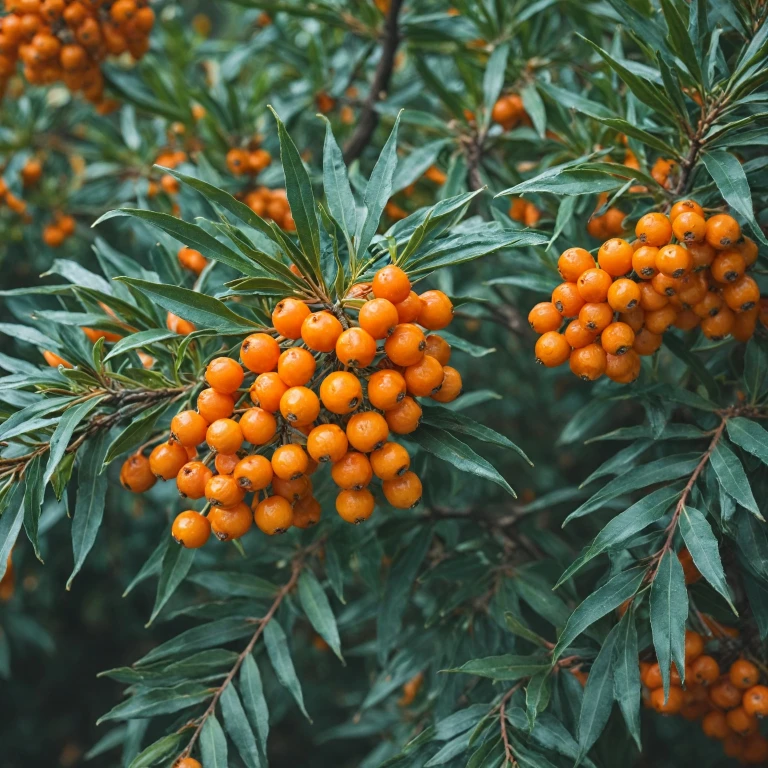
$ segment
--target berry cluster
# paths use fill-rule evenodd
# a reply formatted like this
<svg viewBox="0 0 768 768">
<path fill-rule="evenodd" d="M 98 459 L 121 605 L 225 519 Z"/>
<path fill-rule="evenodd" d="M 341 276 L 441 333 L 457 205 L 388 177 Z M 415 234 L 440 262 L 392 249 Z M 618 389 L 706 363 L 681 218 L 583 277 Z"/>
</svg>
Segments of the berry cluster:
<svg viewBox="0 0 768 768">
<path fill-rule="evenodd" d="M 535 204 L 522 198 L 513 198 L 508 212 L 511 219 L 522 223 L 527 227 L 535 227 L 541 217 L 541 212 Z"/>
<path fill-rule="evenodd" d="M 263 218 L 270 219 L 283 229 L 287 231 L 295 231 L 296 227 L 288 202 L 286 190 L 282 188 L 272 189 L 261 186 L 249 192 L 245 195 L 244 201 L 255 213 Z"/>
<path fill-rule="evenodd" d="M 501 125 L 505 131 L 511 130 L 519 125 L 531 125 L 531 121 L 524 107 L 522 99 L 517 93 L 510 93 L 501 96 L 496 102 L 492 110 L 491 117 L 493 121 Z"/>
<path fill-rule="evenodd" d="M 768 740 L 759 733 L 759 719 L 768 715 L 768 686 L 760 684 L 760 670 L 753 662 L 741 657 L 735 659 L 725 668 L 713 655 L 705 652 L 705 639 L 701 634 L 688 630 L 685 635 L 685 686 L 674 664 L 670 668 L 670 686 L 666 698 L 663 690 L 661 669 L 658 662 L 640 661 L 644 700 L 647 706 L 664 715 L 680 715 L 688 721 L 701 721 L 702 730 L 708 737 L 721 741 L 726 755 L 752 765 L 765 765 L 768 760 Z M 739 632 L 710 620 L 711 628 L 714 638 L 710 645 L 717 645 L 719 636 L 724 639 Z"/>
<path fill-rule="evenodd" d="M 237 176 L 245 174 L 257 175 L 268 167 L 271 163 L 272 158 L 270 153 L 264 149 L 257 146 L 253 148 L 246 148 L 238 147 L 230 149 L 227 153 L 226 158 L 227 165 L 231 173 Z"/>
<path fill-rule="evenodd" d="M 532 328 L 541 335 L 536 344 L 536 361 L 551 368 L 569 361 L 572 372 L 584 380 L 595 380 L 604 374 L 618 383 L 630 383 L 640 374 L 640 356 L 651 355 L 661 346 L 663 333 L 673 326 L 688 331 L 698 327 L 707 338 L 718 341 L 730 335 L 742 342 L 753 336 L 760 311 L 760 291 L 755 280 L 744 272 L 757 260 L 757 245 L 748 237 L 742 235 L 738 222 L 728 214 L 716 214 L 706 219 L 703 209 L 694 200 L 681 200 L 673 205 L 669 216 L 655 212 L 646 214 L 636 223 L 634 243 L 620 238 L 607 239 L 598 250 L 597 262 L 587 250 L 573 246 L 560 255 L 557 266 L 564 281 L 552 293 L 551 301 L 537 304 L 527 317 Z M 571 318 L 563 333 L 559 332 L 564 318 Z"/>
<path fill-rule="evenodd" d="M 118 56 L 127 52 L 136 60 L 140 59 L 149 49 L 149 35 L 156 17 L 147 0 L 6 0 L 5 8 L 8 13 L 0 19 L 0 92 L 5 81 L 14 74 L 18 60 L 22 62 L 24 78 L 31 84 L 48 84 L 61 80 L 72 92 L 81 92 L 87 100 L 98 105 L 104 105 L 104 81 L 99 64 L 109 55 Z"/>
<path fill-rule="evenodd" d="M 599 240 L 605 240 L 613 237 L 617 237 L 624 233 L 624 222 L 626 214 L 617 207 L 611 206 L 602 214 L 598 216 L 592 215 L 589 220 L 586 228 L 589 235 Z M 598 199 L 598 210 L 607 202 L 607 193 L 602 193 Z"/>
<path fill-rule="evenodd" d="M 74 234 L 76 227 L 75 219 L 71 216 L 59 212 L 54 215 L 54 219 L 44 227 L 42 234 L 43 239 L 46 245 L 52 248 L 58 248 L 69 238 Z"/>
<path fill-rule="evenodd" d="M 354 286 L 344 303 L 358 312 L 356 317 L 338 308 L 313 309 L 295 297 L 278 301 L 272 314 L 274 333 L 253 333 L 241 343 L 240 362 L 228 357 L 217 357 L 208 364 L 205 376 L 208 387 L 197 396 L 197 410 L 184 410 L 172 418 L 170 439 L 154 448 L 149 457 L 137 452 L 124 463 L 121 474 L 122 485 L 135 492 L 147 491 L 158 479 L 175 479 L 182 497 L 208 501 L 208 516 L 189 509 L 179 515 L 173 525 L 173 537 L 187 547 L 202 547 L 212 531 L 219 540 L 237 539 L 247 532 L 253 522 L 267 535 L 282 533 L 291 527 L 305 528 L 319 522 L 321 508 L 313 493 L 311 476 L 321 464 L 330 464 L 331 478 L 339 488 L 335 510 L 346 522 L 359 523 L 371 517 L 376 502 L 368 487 L 375 476 L 381 480 L 384 496 L 392 506 L 405 509 L 417 505 L 422 495 L 422 483 L 411 469 L 407 448 L 389 439 L 391 434 L 407 435 L 417 429 L 423 411 L 416 398 L 429 398 L 442 403 L 452 402 L 462 391 L 460 372 L 448 365 L 452 348 L 435 331 L 445 328 L 453 318 L 451 299 L 436 289 L 416 295 L 405 272 L 393 264 L 377 271 L 372 283 Z M 190 249 L 182 249 L 178 258 L 191 265 L 204 258 Z M 205 442 L 209 451 L 203 460 L 197 459 L 197 447 Z M 244 386 L 246 371 L 256 378 Z"/>
<path fill-rule="evenodd" d="M 4 179 L 0 175 L 0 206 L 5 205 L 12 213 L 22 217 L 26 221 L 32 220 L 27 211 L 27 203 L 16 195 L 9 189 Z"/>
<path fill-rule="evenodd" d="M 162 174 L 158 181 L 150 179 L 147 192 L 149 198 L 153 198 L 161 191 L 172 197 L 178 194 L 180 186 L 178 181 L 172 174 Z M 154 164 L 167 168 L 174 169 L 179 165 L 187 160 L 187 153 L 180 149 L 168 149 L 158 154 Z"/>
</svg>

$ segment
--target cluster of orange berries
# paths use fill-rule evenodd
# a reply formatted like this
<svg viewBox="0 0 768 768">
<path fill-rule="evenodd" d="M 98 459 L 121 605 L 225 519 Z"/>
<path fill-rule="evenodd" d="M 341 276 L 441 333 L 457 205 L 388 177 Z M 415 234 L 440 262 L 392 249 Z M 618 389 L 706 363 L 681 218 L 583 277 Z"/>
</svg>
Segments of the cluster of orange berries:
<svg viewBox="0 0 768 768">
<path fill-rule="evenodd" d="M 460 372 L 448 365 L 451 347 L 437 332 L 452 321 L 453 307 L 449 297 L 435 289 L 416 295 L 405 272 L 393 264 L 377 271 L 372 283 L 355 286 L 347 297 L 349 306 L 358 310 L 356 320 L 342 311 L 313 310 L 295 297 L 279 300 L 272 314 L 274 333 L 254 333 L 246 338 L 240 347 L 240 363 L 226 356 L 213 359 L 204 374 L 208 385 L 197 397 L 197 410 L 184 410 L 172 419 L 170 440 L 155 447 L 148 458 L 139 452 L 125 461 L 120 475 L 124 486 L 137 493 L 150 489 L 158 479 L 174 479 L 183 498 L 206 499 L 210 510 L 206 516 L 191 509 L 181 513 L 173 524 L 173 537 L 187 547 L 202 547 L 212 531 L 219 540 L 237 539 L 249 530 L 253 522 L 267 535 L 282 533 L 291 527 L 306 528 L 318 522 L 321 510 L 312 492 L 311 476 L 321 464 L 330 464 L 332 479 L 339 488 L 335 509 L 346 522 L 359 523 L 371 517 L 376 502 L 368 487 L 375 476 L 381 480 L 384 496 L 392 506 L 406 509 L 420 503 L 422 482 L 411 469 L 407 448 L 389 439 L 391 434 L 407 435 L 417 429 L 423 411 L 416 398 L 429 398 L 442 403 L 452 402 L 462 391 Z M 209 451 L 205 459 L 197 460 L 197 447 L 205 442 Z M 256 378 L 244 388 L 246 371 Z M 250 506 L 245 498 L 253 493 Z"/>
<path fill-rule="evenodd" d="M 285 231 L 295 231 L 296 227 L 288 202 L 286 190 L 282 188 L 271 189 L 261 186 L 245 194 L 244 201 L 255 213 L 263 218 L 270 219 Z"/>
<path fill-rule="evenodd" d="M 25 201 L 13 193 L 8 187 L 4 179 L 0 175 L 0 206 L 4 205 L 16 215 L 24 217 L 24 220 L 31 220 L 27 212 L 27 205 Z"/>
<path fill-rule="evenodd" d="M 715 657 L 705 652 L 705 639 L 698 633 L 688 630 L 685 635 L 685 688 L 674 664 L 670 668 L 670 686 L 666 699 L 662 685 L 661 669 L 658 662 L 640 662 L 645 704 L 664 715 L 680 715 L 690 721 L 700 720 L 703 732 L 709 737 L 721 741 L 726 755 L 738 759 L 744 764 L 765 765 L 768 760 L 768 740 L 759 733 L 759 719 L 768 716 L 768 686 L 760 684 L 760 669 L 752 662 L 743 658 L 735 659 L 725 673 Z M 713 622 L 713 628 L 723 634 L 736 632 Z"/>
<path fill-rule="evenodd" d="M 522 198 L 513 198 L 508 212 L 511 219 L 522 223 L 528 227 L 535 227 L 541 217 L 542 213 L 535 204 Z"/>
<path fill-rule="evenodd" d="M 699 326 L 706 337 L 718 341 L 730 335 L 742 342 L 752 337 L 760 314 L 760 290 L 755 280 L 744 272 L 757 260 L 757 244 L 742 234 L 738 222 L 728 214 L 716 214 L 706 219 L 703 209 L 694 200 L 682 200 L 673 205 L 669 216 L 656 212 L 646 214 L 636 223 L 634 243 L 615 237 L 604 242 L 598 251 L 597 262 L 587 250 L 577 247 L 569 248 L 560 255 L 557 266 L 564 282 L 554 289 L 550 302 L 537 303 L 528 316 L 531 327 L 541 335 L 536 344 L 536 362 L 553 368 L 569 361 L 572 372 L 584 380 L 595 380 L 604 374 L 614 381 L 626 384 L 636 379 L 640 371 L 640 356 L 651 355 L 661 347 L 663 333 L 673 326 L 689 331 Z M 565 318 L 571 318 L 563 333 L 559 332 Z"/>
<path fill-rule="evenodd" d="M 156 17 L 147 0 L 6 0 L 5 8 L 8 13 L 0 19 L 0 83 L 11 77 L 16 69 L 17 60 L 22 60 L 24 79 L 35 85 L 62 81 L 72 92 L 81 92 L 86 99 L 96 104 L 104 104 L 104 80 L 99 64 L 109 55 L 118 56 L 127 52 L 136 60 L 140 59 L 149 49 L 149 35 Z"/>
<path fill-rule="evenodd" d="M 172 197 L 178 194 L 180 187 L 179 181 L 172 174 L 162 174 L 158 181 L 151 179 L 148 184 L 147 194 L 149 198 L 153 198 L 161 191 Z M 187 160 L 187 153 L 180 149 L 168 149 L 158 154 L 154 164 L 167 168 L 174 169 Z"/>
<path fill-rule="evenodd" d="M 231 173 L 237 176 L 247 174 L 256 175 L 263 171 L 271 164 L 272 158 L 271 154 L 266 150 L 257 146 L 253 148 L 234 147 L 228 151 L 226 157 L 227 166 Z"/>
<path fill-rule="evenodd" d="M 625 232 L 624 223 L 626 215 L 622 210 L 615 206 L 611 206 L 602 215 L 598 216 L 592 215 L 589 220 L 586 228 L 589 235 L 599 240 L 605 240 L 613 237 L 617 237 Z M 607 199 L 607 193 L 602 193 L 599 197 L 596 210 L 603 206 Z"/>
<path fill-rule="evenodd" d="M 491 115 L 492 120 L 502 126 L 505 131 L 511 130 L 519 125 L 531 125 L 530 119 L 524 107 L 522 99 L 517 93 L 510 93 L 501 96 L 496 102 L 493 107 Z"/>
<path fill-rule="evenodd" d="M 43 240 L 48 247 L 55 248 L 59 247 L 74 234 L 76 227 L 76 223 L 75 218 L 69 215 L 58 212 L 54 215 L 54 219 L 45 226 L 42 233 Z"/>
</svg>

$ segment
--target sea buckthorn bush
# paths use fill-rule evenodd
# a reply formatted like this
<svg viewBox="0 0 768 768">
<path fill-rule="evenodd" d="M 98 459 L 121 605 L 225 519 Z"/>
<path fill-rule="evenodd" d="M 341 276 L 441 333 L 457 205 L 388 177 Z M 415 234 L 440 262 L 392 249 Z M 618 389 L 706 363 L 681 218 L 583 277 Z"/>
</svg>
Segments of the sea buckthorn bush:
<svg viewBox="0 0 768 768">
<path fill-rule="evenodd" d="M 609 0 L 604 3 L 236 0 L 222 2 L 16 0 L 0 10 L 0 632 L 3 764 L 197 768 L 288 765 L 507 768 L 768 765 L 768 506 L 768 193 L 764 160 L 768 6 L 763 0 Z"/>
</svg>

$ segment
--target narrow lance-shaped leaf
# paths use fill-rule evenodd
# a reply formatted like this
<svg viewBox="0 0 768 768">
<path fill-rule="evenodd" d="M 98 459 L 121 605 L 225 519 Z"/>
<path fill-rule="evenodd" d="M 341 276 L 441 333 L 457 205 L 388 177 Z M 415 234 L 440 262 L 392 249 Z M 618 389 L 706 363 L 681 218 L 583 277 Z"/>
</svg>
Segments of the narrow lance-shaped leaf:
<svg viewBox="0 0 768 768">
<path fill-rule="evenodd" d="M 483 87 L 485 115 L 486 125 L 490 120 L 490 116 L 494 106 L 499 97 L 503 87 L 509 51 L 509 43 L 505 43 L 495 48 L 488 60 L 483 79 Z"/>
<path fill-rule="evenodd" d="M 637 632 L 634 615 L 634 606 L 630 606 L 618 624 L 618 629 L 614 651 L 614 698 L 618 703 L 628 729 L 639 749 L 641 749 L 640 726 L 641 683 L 638 659 L 638 645 Z"/>
<path fill-rule="evenodd" d="M 325 194 L 327 198 L 329 212 L 339 224 L 350 242 L 357 229 L 357 218 L 356 205 L 349 181 L 342 153 L 335 139 L 330 122 L 325 117 L 326 129 L 323 153 L 323 185 Z"/>
<path fill-rule="evenodd" d="M 262 755 L 266 755 L 269 730 L 269 712 L 263 689 L 259 668 L 250 653 L 245 659 L 241 667 L 239 678 L 239 684 L 243 704 L 251 726 L 257 735 Z"/>
<path fill-rule="evenodd" d="M 202 764 L 207 768 L 228 768 L 228 752 L 226 738 L 223 729 L 214 715 L 209 715 L 204 724 L 199 738 L 202 760 Z"/>
<path fill-rule="evenodd" d="M 312 722 L 305 708 L 301 686 L 297 676 L 295 670 L 288 646 L 288 642 L 285 633 L 277 620 L 273 619 L 266 624 L 263 634 L 269 658 L 276 675 L 281 684 L 288 689 L 304 715 Z"/>
<path fill-rule="evenodd" d="M 746 508 L 760 520 L 764 520 L 753 495 L 748 478 L 739 459 L 721 439 L 710 456 L 710 462 L 720 484 L 724 491 L 742 506 Z"/>
<path fill-rule="evenodd" d="M 45 489 L 42 479 L 42 456 L 36 456 L 29 464 L 26 469 L 25 476 L 24 507 L 24 526 L 27 536 L 32 544 L 36 557 L 42 562 L 39 548 L 38 533 L 39 521 Z"/>
<path fill-rule="evenodd" d="M 327 597 L 321 585 L 311 571 L 305 570 L 300 576 L 298 584 L 299 597 L 303 608 L 311 624 L 318 633 L 328 644 L 340 660 L 343 660 L 340 647 L 340 640 L 337 625 Z"/>
<path fill-rule="evenodd" d="M 22 499 L 21 485 L 17 483 L 4 503 L 0 506 L 0 510 L 4 509 L 0 518 L 0 580 L 5 575 L 9 558 L 21 528 L 24 516 L 24 507 Z"/>
<path fill-rule="evenodd" d="M 164 555 L 157 588 L 155 603 L 147 626 L 151 625 L 154 620 L 175 591 L 185 578 L 194 560 L 197 550 L 187 548 L 182 545 L 173 543 L 169 546 Z"/>
<path fill-rule="evenodd" d="M 234 743 L 247 768 L 260 768 L 261 763 L 255 738 L 234 684 L 230 683 L 225 688 L 220 698 L 224 727 Z"/>
<path fill-rule="evenodd" d="M 734 417 L 727 420 L 727 429 L 730 440 L 744 450 L 760 459 L 763 463 L 768 464 L 768 432 L 761 425 L 754 421 L 741 417 Z"/>
</svg>

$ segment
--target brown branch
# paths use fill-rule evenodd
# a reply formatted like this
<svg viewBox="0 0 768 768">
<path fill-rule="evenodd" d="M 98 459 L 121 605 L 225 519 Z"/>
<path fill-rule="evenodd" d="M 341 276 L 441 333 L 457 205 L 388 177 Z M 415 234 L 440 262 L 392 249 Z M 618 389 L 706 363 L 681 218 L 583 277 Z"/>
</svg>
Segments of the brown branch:
<svg viewBox="0 0 768 768">
<path fill-rule="evenodd" d="M 396 52 L 400 42 L 400 35 L 398 18 L 404 0 L 392 0 L 386 17 L 383 30 L 381 54 L 368 95 L 363 104 L 362 110 L 355 130 L 344 148 L 344 159 L 347 164 L 358 158 L 368 144 L 378 124 L 379 118 L 375 108 L 377 103 L 385 97 L 394 68 Z"/>
<path fill-rule="evenodd" d="M 506 693 L 502 699 L 500 707 L 500 728 L 502 739 L 504 745 L 505 759 L 513 767 L 518 765 L 516 760 L 508 737 L 506 723 L 506 703 L 519 688 L 521 684 L 520 682 Z"/>
<path fill-rule="evenodd" d="M 321 545 L 324 540 L 320 539 L 299 552 L 293 560 L 290 578 L 280 589 L 267 613 L 258 622 L 258 627 L 246 646 L 237 658 L 233 666 L 222 683 L 216 690 L 209 705 L 201 716 L 189 742 L 185 748 L 178 756 L 174 764 L 184 758 L 188 757 L 197 741 L 208 718 L 212 716 L 223 692 L 232 681 L 245 660 L 252 652 L 267 625 L 271 621 L 284 599 L 295 586 L 303 569 L 307 556 Z"/>
</svg>

